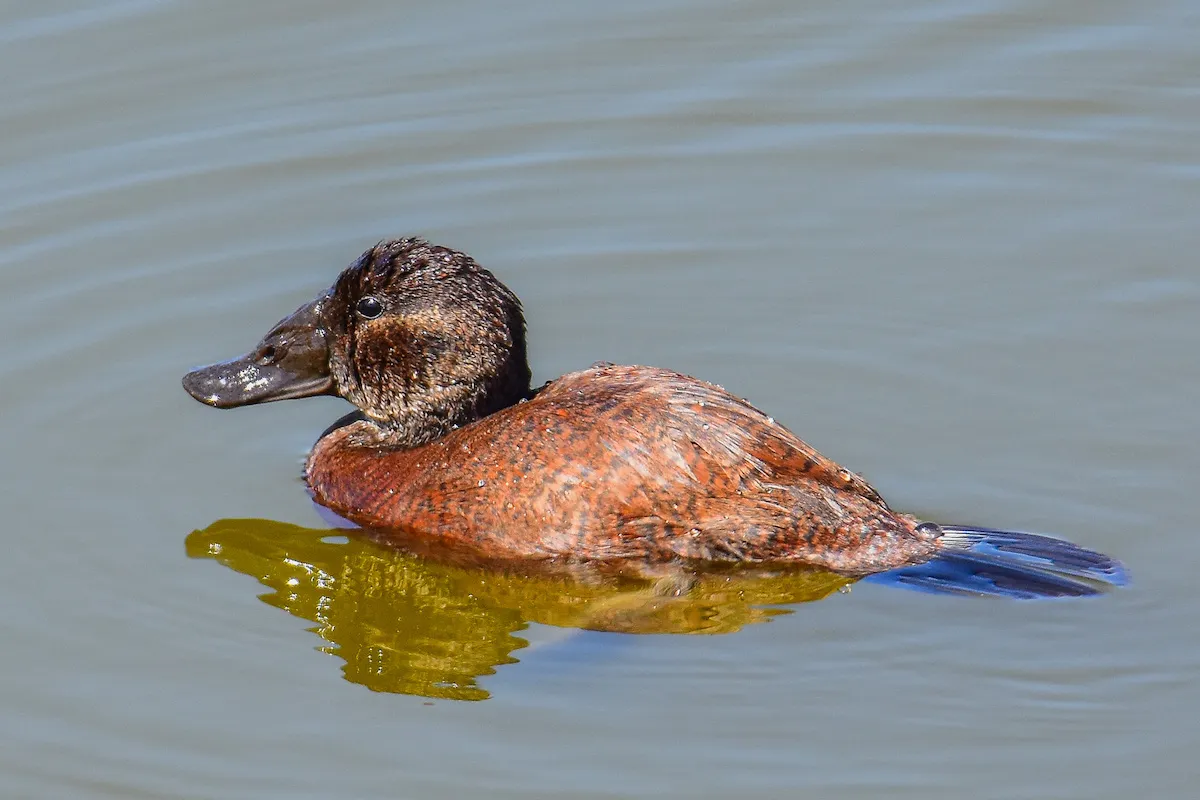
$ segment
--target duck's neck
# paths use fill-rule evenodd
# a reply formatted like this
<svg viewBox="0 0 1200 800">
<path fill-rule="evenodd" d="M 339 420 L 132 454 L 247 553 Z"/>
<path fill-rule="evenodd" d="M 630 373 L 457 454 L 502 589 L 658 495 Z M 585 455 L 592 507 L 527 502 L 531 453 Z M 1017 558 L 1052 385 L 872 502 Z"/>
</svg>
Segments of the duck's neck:
<svg viewBox="0 0 1200 800">
<path fill-rule="evenodd" d="M 383 405 L 386 413 L 373 413 L 365 409 L 354 419 L 364 419 L 370 426 L 376 443 L 384 447 L 407 449 L 425 445 L 491 414 L 514 405 L 531 396 L 530 372 L 523 358 L 517 363 L 484 381 L 469 383 L 455 383 L 422 388 Z"/>
</svg>

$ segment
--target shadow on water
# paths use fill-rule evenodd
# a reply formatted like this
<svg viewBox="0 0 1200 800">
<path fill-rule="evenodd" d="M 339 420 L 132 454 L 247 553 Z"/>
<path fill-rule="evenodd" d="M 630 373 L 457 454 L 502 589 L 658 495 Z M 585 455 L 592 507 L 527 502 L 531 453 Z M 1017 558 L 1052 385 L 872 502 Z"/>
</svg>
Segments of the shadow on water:
<svg viewBox="0 0 1200 800">
<path fill-rule="evenodd" d="M 726 634 L 789 611 L 776 606 L 820 600 L 854 580 L 822 570 L 798 570 L 772 574 L 715 573 L 696 576 L 685 591 L 676 591 L 668 581 L 622 576 L 542 574 L 526 568 L 504 568 L 442 563 L 374 541 L 360 531 L 310 529 L 262 519 L 226 519 L 194 532 L 185 539 L 188 557 L 211 558 L 240 573 L 252 576 L 271 589 L 259 599 L 315 624 L 312 630 L 326 642 L 318 649 L 345 660 L 345 679 L 376 691 L 465 700 L 484 700 L 490 695 L 476 683 L 478 677 L 494 673 L 496 666 L 519 661 L 512 654 L 528 643 L 514 634 L 533 622 L 558 627 L 629 633 Z"/>
</svg>

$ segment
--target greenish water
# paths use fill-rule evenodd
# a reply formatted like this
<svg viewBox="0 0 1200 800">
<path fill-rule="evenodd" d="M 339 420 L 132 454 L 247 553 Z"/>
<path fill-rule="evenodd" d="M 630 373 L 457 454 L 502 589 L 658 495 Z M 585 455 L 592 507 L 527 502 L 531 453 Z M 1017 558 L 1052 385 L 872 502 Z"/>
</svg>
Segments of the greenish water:
<svg viewBox="0 0 1200 800">
<path fill-rule="evenodd" d="M 0 362 L 9 528 L 0 569 L 6 647 L 0 657 L 0 795 L 7 797 L 922 797 L 1184 797 L 1193 790 L 1199 656 L 1192 585 L 1200 560 L 1197 535 L 1200 253 L 1200 17 L 1190 3 L 852 2 L 493 4 L 283 3 L 242 6 L 178 2 L 8 4 L 0 8 L 0 304 L 8 331 Z M 177 383 L 185 369 L 244 350 L 378 238 L 415 233 L 469 251 L 519 293 L 526 305 L 536 380 L 603 360 L 666 365 L 728 386 L 876 485 L 895 506 L 933 519 L 1053 532 L 1124 559 L 1135 585 L 1092 602 L 1031 604 L 943 599 L 876 586 L 805 581 L 707 586 L 681 600 L 646 603 L 635 587 L 577 587 L 525 575 L 480 575 L 327 535 L 298 478 L 306 448 L 346 404 L 327 398 L 217 413 L 193 403 Z"/>
</svg>

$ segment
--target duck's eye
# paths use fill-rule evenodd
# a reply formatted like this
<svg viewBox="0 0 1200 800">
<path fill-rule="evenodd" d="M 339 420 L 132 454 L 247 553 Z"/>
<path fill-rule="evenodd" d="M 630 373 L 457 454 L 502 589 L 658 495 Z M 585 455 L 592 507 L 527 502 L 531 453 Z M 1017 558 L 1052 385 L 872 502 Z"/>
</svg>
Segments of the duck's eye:
<svg viewBox="0 0 1200 800">
<path fill-rule="evenodd" d="M 366 296 L 359 300 L 356 308 L 359 315 L 365 318 L 370 319 L 378 317 L 383 311 L 382 303 L 376 298 L 372 296 Z"/>
</svg>

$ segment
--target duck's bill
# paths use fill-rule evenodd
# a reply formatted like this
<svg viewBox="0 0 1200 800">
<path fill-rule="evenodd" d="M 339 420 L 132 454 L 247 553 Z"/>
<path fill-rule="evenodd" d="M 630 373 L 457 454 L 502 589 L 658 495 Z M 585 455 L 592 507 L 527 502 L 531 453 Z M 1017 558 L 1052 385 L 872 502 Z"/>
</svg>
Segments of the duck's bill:
<svg viewBox="0 0 1200 800">
<path fill-rule="evenodd" d="M 276 366 L 258 364 L 252 355 L 200 368 L 187 373 L 183 379 L 183 387 L 196 400 L 217 408 L 228 408 L 287 399 L 301 398 L 332 393 L 332 379 L 328 376 L 302 376 Z"/>
<path fill-rule="evenodd" d="M 274 401 L 336 393 L 328 365 L 329 353 L 326 331 L 321 323 L 321 300 L 302 307 L 274 327 L 253 351 L 239 358 L 195 369 L 183 376 L 183 387 L 195 400 L 219 408 L 228 408 Z"/>
</svg>

